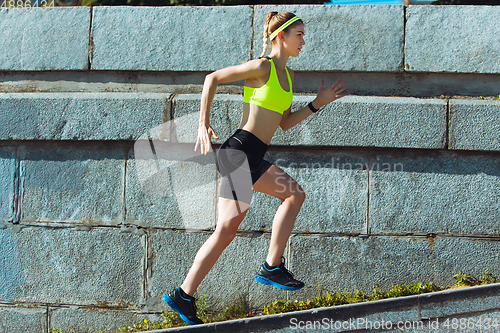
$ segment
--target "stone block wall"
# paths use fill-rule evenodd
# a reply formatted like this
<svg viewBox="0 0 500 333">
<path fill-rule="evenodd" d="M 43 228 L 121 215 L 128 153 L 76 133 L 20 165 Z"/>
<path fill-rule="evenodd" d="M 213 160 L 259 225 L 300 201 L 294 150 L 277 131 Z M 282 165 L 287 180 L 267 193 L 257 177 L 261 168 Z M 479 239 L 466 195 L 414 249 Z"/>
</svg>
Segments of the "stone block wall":
<svg viewBox="0 0 500 333">
<path fill-rule="evenodd" d="M 280 200 L 257 192 L 238 234 L 198 289 L 210 308 L 221 308 L 245 293 L 258 309 L 278 298 L 292 299 L 311 298 L 323 291 L 371 291 L 376 283 L 387 289 L 392 285 L 431 281 L 441 285 L 453 284 L 452 275 L 461 270 L 478 275 L 486 270 L 498 276 L 500 242 L 500 69 L 497 61 L 500 50 L 500 7 L 480 6 L 303 6 L 175 7 L 83 7 L 0 11 L 0 187 L 0 332 L 47 332 L 56 327 L 84 332 L 109 331 L 146 319 L 161 320 L 162 296 L 183 281 L 197 250 L 214 230 L 217 216 L 218 176 L 212 152 L 205 157 L 193 152 L 202 86 L 206 73 L 258 57 L 262 50 L 262 24 L 267 11 L 292 11 L 305 21 L 306 43 L 299 57 L 288 61 L 295 74 L 293 109 L 300 108 L 312 100 L 322 78 L 330 84 L 340 78 L 347 81 L 349 95 L 333 103 L 288 131 L 277 130 L 266 158 L 287 171 L 305 190 L 306 198 L 284 255 L 290 268 L 307 286 L 298 292 L 286 292 L 257 284 L 252 278 L 267 252 L 273 216 Z M 212 141 L 214 150 L 237 128 L 241 115 L 243 82 L 220 85 L 212 107 L 211 123 L 221 139 Z"/>
</svg>

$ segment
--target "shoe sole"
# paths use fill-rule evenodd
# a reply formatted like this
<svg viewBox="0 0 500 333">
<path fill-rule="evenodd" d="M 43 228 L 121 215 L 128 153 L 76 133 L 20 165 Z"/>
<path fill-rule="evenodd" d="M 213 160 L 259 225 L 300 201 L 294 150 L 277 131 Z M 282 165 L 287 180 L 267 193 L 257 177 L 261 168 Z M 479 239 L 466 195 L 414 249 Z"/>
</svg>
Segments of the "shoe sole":
<svg viewBox="0 0 500 333">
<path fill-rule="evenodd" d="M 302 288 L 304 286 L 296 287 L 285 286 L 270 280 L 266 278 L 259 275 L 256 275 L 255 278 L 256 281 L 263 284 L 267 285 L 271 285 L 277 288 L 284 290 L 297 290 Z"/>
<path fill-rule="evenodd" d="M 178 313 L 183 321 L 190 325 L 197 325 L 197 323 L 195 323 L 187 318 L 183 312 L 177 305 L 169 296 L 168 294 L 163 297 L 163 298 L 166 303 L 176 312 Z"/>
</svg>

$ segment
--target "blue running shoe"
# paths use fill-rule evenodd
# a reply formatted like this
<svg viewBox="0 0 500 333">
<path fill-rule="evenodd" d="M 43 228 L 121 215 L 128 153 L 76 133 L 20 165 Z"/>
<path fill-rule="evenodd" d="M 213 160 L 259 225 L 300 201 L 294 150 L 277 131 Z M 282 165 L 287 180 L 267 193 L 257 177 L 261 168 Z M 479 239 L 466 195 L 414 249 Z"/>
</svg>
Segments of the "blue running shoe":
<svg viewBox="0 0 500 333">
<path fill-rule="evenodd" d="M 183 321 L 190 325 L 203 324 L 203 321 L 196 316 L 196 299 L 184 293 L 187 298 L 183 297 L 181 294 L 181 290 L 178 286 L 171 294 L 168 294 L 163 297 L 165 301 L 173 310 L 179 314 Z"/>
<path fill-rule="evenodd" d="M 294 278 L 292 273 L 287 270 L 284 266 L 285 262 L 284 257 L 282 257 L 282 261 L 280 265 L 273 267 L 268 266 L 266 262 L 263 263 L 259 271 L 255 277 L 256 281 L 267 285 L 271 285 L 277 288 L 285 290 L 296 290 L 300 289 L 304 287 L 304 283 L 295 279 Z"/>
</svg>

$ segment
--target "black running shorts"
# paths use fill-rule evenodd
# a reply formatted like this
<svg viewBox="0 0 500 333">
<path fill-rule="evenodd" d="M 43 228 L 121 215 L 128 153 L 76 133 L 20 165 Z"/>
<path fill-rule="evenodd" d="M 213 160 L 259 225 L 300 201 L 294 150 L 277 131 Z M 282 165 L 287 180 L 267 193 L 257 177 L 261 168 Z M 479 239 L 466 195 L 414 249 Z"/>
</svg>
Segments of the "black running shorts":
<svg viewBox="0 0 500 333">
<path fill-rule="evenodd" d="M 222 176 L 222 180 L 220 188 L 220 196 L 224 198 L 232 199 L 244 202 L 250 204 L 253 193 L 252 186 L 272 164 L 263 158 L 269 146 L 263 142 L 252 133 L 242 129 L 237 129 L 235 133 L 218 149 L 216 156 L 216 163 L 217 169 Z"/>
</svg>

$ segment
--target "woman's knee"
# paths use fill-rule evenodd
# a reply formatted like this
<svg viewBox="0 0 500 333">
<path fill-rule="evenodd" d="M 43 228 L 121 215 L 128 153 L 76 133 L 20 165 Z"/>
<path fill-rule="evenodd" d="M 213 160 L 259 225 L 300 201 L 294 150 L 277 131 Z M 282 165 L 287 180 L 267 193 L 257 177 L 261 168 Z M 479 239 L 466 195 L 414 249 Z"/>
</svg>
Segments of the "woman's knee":
<svg viewBox="0 0 500 333">
<path fill-rule="evenodd" d="M 223 246 L 228 246 L 236 236 L 236 230 L 235 230 L 228 228 L 217 228 L 214 232 L 214 236 L 216 237 L 216 241 L 219 243 L 225 245 Z"/>
<path fill-rule="evenodd" d="M 230 244 L 235 237 L 235 233 L 228 233 L 221 232 L 218 236 L 219 242 L 225 246 L 226 247 Z"/>
<path fill-rule="evenodd" d="M 298 183 L 296 186 L 296 188 L 292 193 L 292 195 L 297 203 L 301 205 L 305 200 L 306 196 L 304 191 Z"/>
</svg>

